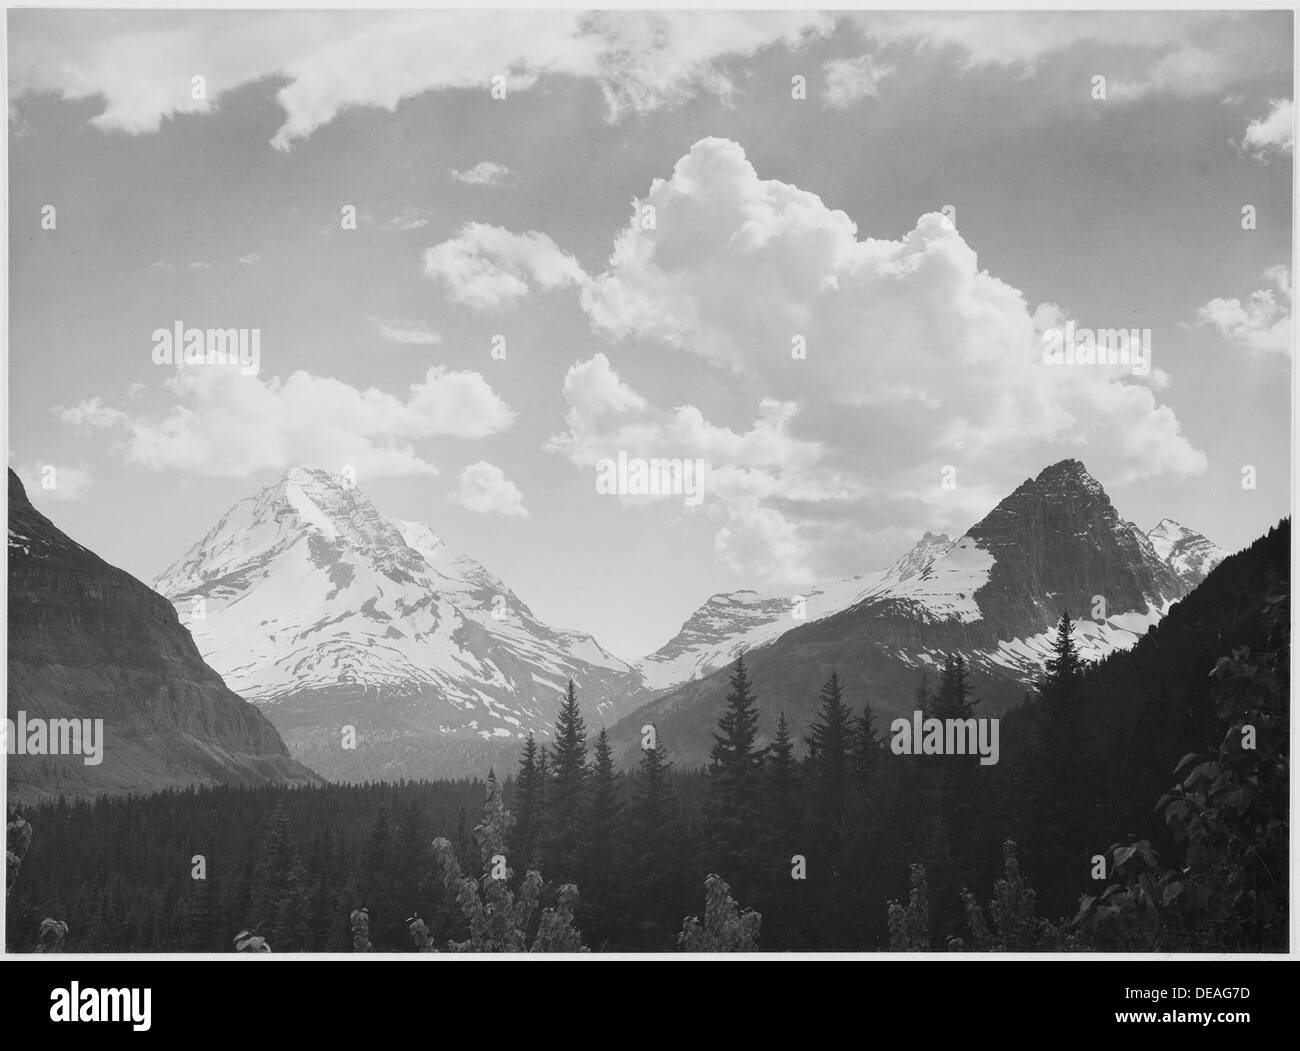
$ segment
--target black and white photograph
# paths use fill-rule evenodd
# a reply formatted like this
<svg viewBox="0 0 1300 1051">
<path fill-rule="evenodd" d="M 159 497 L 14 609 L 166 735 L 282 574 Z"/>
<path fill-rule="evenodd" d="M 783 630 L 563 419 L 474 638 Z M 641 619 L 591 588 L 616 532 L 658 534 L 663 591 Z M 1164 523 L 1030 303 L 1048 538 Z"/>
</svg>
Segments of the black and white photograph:
<svg viewBox="0 0 1300 1051">
<path fill-rule="evenodd" d="M 322 957 L 502 954 L 692 959 L 719 954 L 828 958 L 1288 957 L 1295 951 L 1289 855 L 1295 25 L 1290 7 L 1213 10 L 670 8 L 606 8 L 8 8 L 7 348 L 6 957 Z M 1133 993 L 1123 1010 L 1228 1013 L 1251 1005 Z M 76 987 L 39 1008 L 58 1023 L 122 1005 Z"/>
</svg>

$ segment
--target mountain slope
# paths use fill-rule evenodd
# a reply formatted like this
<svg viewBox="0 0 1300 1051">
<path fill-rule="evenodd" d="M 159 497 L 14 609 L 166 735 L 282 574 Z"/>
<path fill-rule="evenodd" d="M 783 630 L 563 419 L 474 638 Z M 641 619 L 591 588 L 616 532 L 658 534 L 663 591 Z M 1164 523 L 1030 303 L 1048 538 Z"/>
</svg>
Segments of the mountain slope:
<svg viewBox="0 0 1300 1051">
<path fill-rule="evenodd" d="M 696 610 L 672 639 L 652 654 L 635 663 L 650 689 L 665 689 L 702 677 L 730 663 L 740 653 L 772 641 L 799 624 L 824 619 L 920 573 L 952 544 L 949 537 L 926 532 L 917 545 L 885 570 L 812 586 L 796 597 L 790 591 L 762 593 L 750 589 L 714 595 Z"/>
<path fill-rule="evenodd" d="M 277 482 L 236 503 L 182 558 L 160 575 L 155 585 L 181 609 L 200 612 L 188 621 L 201 651 L 232 687 L 263 708 L 298 755 L 329 776 L 354 779 L 482 773 L 481 766 L 512 754 L 529 731 L 547 735 L 569 678 L 576 682 L 588 717 L 612 719 L 644 696 L 639 674 L 584 633 L 557 630 L 541 622 L 506 585 L 475 560 L 452 553 L 427 525 L 385 518 L 361 492 L 324 471 L 294 467 Z M 345 747 L 345 726 L 356 729 L 356 748 Z"/>
<path fill-rule="evenodd" d="M 770 734 L 782 709 L 793 727 L 806 727 L 814 715 L 818 688 L 835 668 L 852 706 L 870 702 L 879 720 L 910 711 L 921 674 L 936 672 L 948 650 L 964 654 L 984 712 L 997 713 L 1019 698 L 1040 673 L 1054 623 L 1065 608 L 1076 618 L 1075 635 L 1085 659 L 1096 659 L 1133 645 L 1190 587 L 1160 556 L 1142 531 L 1119 516 L 1100 485 L 1076 459 L 1052 465 L 1024 483 L 919 573 L 872 593 L 848 609 L 789 631 L 746 657 L 759 692 L 760 734 Z M 714 725 L 723 708 L 729 673 L 724 669 L 654 699 L 615 727 L 615 742 L 630 756 L 643 724 L 654 722 L 672 757 L 691 766 L 705 760 Z"/>
<path fill-rule="evenodd" d="M 1227 553 L 1202 535 L 1181 525 L 1172 519 L 1165 518 L 1146 535 L 1157 554 L 1189 587 L 1196 587 L 1226 557 Z"/>
<path fill-rule="evenodd" d="M 87 766 L 83 756 L 9 755 L 8 788 L 11 802 L 54 795 L 91 796 L 101 793 L 144 792 L 189 785 L 303 783 L 320 780 L 293 760 L 269 720 L 230 690 L 206 663 L 167 600 L 69 538 L 31 505 L 20 480 L 9 470 L 9 534 L 8 717 L 18 723 L 21 711 L 29 719 L 103 719 L 102 762 Z"/>
</svg>

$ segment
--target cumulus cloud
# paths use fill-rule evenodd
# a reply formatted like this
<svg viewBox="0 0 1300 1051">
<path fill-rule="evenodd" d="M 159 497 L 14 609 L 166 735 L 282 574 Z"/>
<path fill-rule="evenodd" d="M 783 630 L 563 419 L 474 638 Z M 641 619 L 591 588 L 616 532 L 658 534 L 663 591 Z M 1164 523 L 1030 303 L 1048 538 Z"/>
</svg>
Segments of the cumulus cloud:
<svg viewBox="0 0 1300 1051">
<path fill-rule="evenodd" d="M 530 516 L 523 502 L 523 494 L 515 484 L 506 477 L 500 468 L 485 461 L 480 461 L 463 468 L 459 476 L 459 489 L 448 499 L 475 513 L 525 517 Z"/>
<path fill-rule="evenodd" d="M 547 235 L 533 231 L 518 235 L 503 228 L 481 223 L 469 223 L 453 238 L 427 249 L 424 254 L 424 274 L 442 286 L 449 299 L 477 310 L 490 310 L 508 307 L 528 295 L 534 286 L 546 290 L 586 283 L 587 275 L 574 258 L 561 251 Z"/>
<path fill-rule="evenodd" d="M 75 25 L 57 12 L 24 13 L 10 27 L 11 94 L 16 100 L 31 92 L 52 92 L 71 100 L 102 98 L 104 109 L 91 120 L 100 130 L 130 134 L 156 132 L 166 119 L 215 110 L 227 92 L 272 77 L 284 82 L 275 95 L 285 117 L 271 144 L 286 150 L 350 108 L 375 107 L 393 111 L 401 101 L 428 92 L 456 88 L 488 90 L 494 76 L 502 77 L 508 93 L 531 90 L 544 75 L 583 77 L 600 86 L 610 120 L 675 104 L 704 91 L 728 99 L 734 87 L 721 61 L 776 45 L 795 46 L 832 28 L 832 19 L 814 13 L 665 11 L 659 12 L 467 11 L 315 12 L 192 13 L 162 12 L 80 18 Z M 194 75 L 205 76 L 204 98 L 194 98 Z"/>
<path fill-rule="evenodd" d="M 823 79 L 822 101 L 828 108 L 845 109 L 860 99 L 879 97 L 879 84 L 895 71 L 894 67 L 880 62 L 873 55 L 864 55 L 857 58 L 832 60 L 823 65 Z"/>
<path fill-rule="evenodd" d="M 469 185 L 484 186 L 493 186 L 502 184 L 510 173 L 510 169 L 505 165 L 490 161 L 480 161 L 472 167 L 463 171 L 455 169 L 451 170 L 452 179 Z"/>
<path fill-rule="evenodd" d="M 1251 153 L 1256 159 L 1264 160 L 1273 155 L 1289 156 L 1293 154 L 1294 144 L 1294 107 L 1292 99 L 1273 99 L 1268 115 L 1249 122 L 1241 146 L 1243 151 Z"/>
<path fill-rule="evenodd" d="M 243 477 L 261 468 L 283 469 L 299 462 L 349 464 L 374 476 L 437 474 L 437 467 L 417 453 L 412 442 L 442 435 L 475 440 L 510 428 L 516 415 L 478 372 L 431 367 L 403 398 L 373 388 L 359 389 L 339 380 L 297 371 L 285 379 L 242 376 L 237 367 L 184 367 L 165 383 L 175 403 L 163 416 L 128 412 L 104 406 L 94 399 L 57 411 L 66 422 L 124 432 L 118 451 L 126 461 L 154 471 L 171 470 L 202 476 Z"/>
<path fill-rule="evenodd" d="M 430 346 L 439 344 L 441 340 L 440 334 L 433 330 L 424 320 L 384 319 L 371 316 L 369 319 L 377 334 L 385 341 L 401 345 L 421 345 Z"/>
<path fill-rule="evenodd" d="M 1213 328 L 1226 338 L 1255 352 L 1283 354 L 1291 354 L 1293 293 L 1290 270 L 1280 265 L 1267 269 L 1263 276 L 1268 286 L 1255 291 L 1244 301 L 1238 298 L 1215 298 L 1198 309 L 1196 322 Z"/>
<path fill-rule="evenodd" d="M 762 398 L 752 427 L 740 432 L 710 423 L 699 409 L 687 404 L 668 411 L 656 407 L 619 377 L 605 354 L 598 354 L 569 368 L 561 389 L 566 402 L 565 431 L 550 438 L 545 447 L 590 470 L 602 460 L 617 460 L 621 452 L 629 458 L 700 460 L 706 465 L 702 510 L 720 522 L 714 545 L 723 561 L 736 565 L 748 560 L 744 553 L 766 539 L 784 538 L 779 548 L 765 547 L 768 556 L 748 568 L 773 583 L 806 582 L 810 577 L 808 553 L 780 512 L 761 501 L 776 496 L 822 457 L 818 443 L 796 440 L 789 430 L 798 408 L 792 403 Z M 646 504 L 654 497 L 623 496 L 625 504 Z"/>
<path fill-rule="evenodd" d="M 1066 312 L 1049 304 L 1032 311 L 1021 292 L 980 268 L 975 252 L 943 215 L 927 214 L 900 240 L 861 237 L 851 218 L 799 187 L 760 178 L 738 144 L 705 138 L 676 163 L 670 178 L 654 180 L 644 201 L 656 209 L 653 230 L 632 221 L 615 239 L 608 268 L 581 286 L 581 299 L 595 329 L 614 339 L 634 341 L 640 354 L 654 353 L 655 343 L 697 356 L 733 377 L 736 393 L 749 392 L 760 409 L 751 430 L 725 441 L 693 407 L 659 410 L 615 378 L 601 355 L 571 371 L 565 381 L 568 432 L 551 440 L 552 447 L 585 464 L 600 450 L 642 439 L 674 452 L 669 436 L 688 438 L 676 447 L 708 449 L 714 458 L 714 494 L 730 503 L 719 545 L 732 552 L 767 541 L 772 565 L 788 576 L 837 545 L 851 546 L 867 532 L 965 528 L 1027 474 L 1056 459 L 1077 455 L 1111 486 L 1161 475 L 1190 476 L 1205 470 L 1207 460 L 1184 436 L 1174 412 L 1156 399 L 1169 374 L 1140 378 L 1124 366 L 1052 366 L 1044 363 L 1042 332 L 1069 319 Z M 956 492 L 939 487 L 944 466 L 956 466 L 960 481 Z"/>
<path fill-rule="evenodd" d="M 41 463 L 35 461 L 16 468 L 16 472 L 21 480 L 30 500 L 36 503 L 44 501 L 78 501 L 84 499 L 92 483 L 91 471 L 84 465 L 75 466 Z"/>
</svg>

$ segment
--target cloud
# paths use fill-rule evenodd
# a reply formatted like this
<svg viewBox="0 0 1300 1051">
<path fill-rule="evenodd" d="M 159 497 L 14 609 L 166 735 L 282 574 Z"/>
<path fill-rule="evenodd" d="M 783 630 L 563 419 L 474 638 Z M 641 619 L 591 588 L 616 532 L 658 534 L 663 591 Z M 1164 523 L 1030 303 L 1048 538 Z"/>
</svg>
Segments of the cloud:
<svg viewBox="0 0 1300 1051">
<path fill-rule="evenodd" d="M 515 484 L 507 479 L 500 468 L 483 460 L 463 468 L 460 473 L 458 492 L 449 497 L 452 502 L 477 513 L 510 516 L 531 517 L 523 503 L 523 494 Z"/>
<path fill-rule="evenodd" d="M 817 443 L 797 441 L 789 431 L 798 408 L 792 403 L 761 399 L 757 417 L 748 430 L 740 432 L 710 423 L 698 408 L 686 404 L 671 410 L 657 408 L 620 378 L 604 353 L 570 367 L 561 388 L 566 404 L 565 431 L 550 438 L 545 447 L 583 468 L 594 469 L 601 459 L 616 460 L 622 452 L 630 458 L 702 460 L 706 466 L 703 511 L 720 522 L 714 545 L 721 559 L 736 567 L 748 560 L 744 553 L 763 541 L 781 541 L 763 548 L 766 558 L 747 563 L 752 574 L 773 582 L 805 582 L 811 578 L 807 552 L 795 539 L 795 528 L 778 510 L 761 502 L 785 488 L 795 491 L 800 475 L 819 460 L 822 451 Z M 624 504 L 645 506 L 656 497 L 622 496 Z"/>
<path fill-rule="evenodd" d="M 489 161 L 480 161 L 471 168 L 464 171 L 451 169 L 452 179 L 470 185 L 479 185 L 494 186 L 502 184 L 510 173 L 510 169 L 505 165 Z"/>
<path fill-rule="evenodd" d="M 509 429 L 516 415 L 479 373 L 432 367 L 402 398 L 373 388 L 359 389 L 344 382 L 299 371 L 283 379 L 242 376 L 237 367 L 199 366 L 179 369 L 165 384 L 176 403 L 163 416 L 128 412 L 104 406 L 96 398 L 57 412 L 68 423 L 124 431 L 124 440 L 117 451 L 127 462 L 155 471 L 172 470 L 208 477 L 244 477 L 261 468 L 283 469 L 296 463 L 347 464 L 376 477 L 438 473 L 435 466 L 416 452 L 413 441 L 442 436 L 477 439 Z"/>
<path fill-rule="evenodd" d="M 238 263 L 245 265 L 255 265 L 262 261 L 260 254 L 254 252 L 238 257 Z"/>
<path fill-rule="evenodd" d="M 1272 155 L 1291 156 L 1294 148 L 1294 105 L 1291 99 L 1273 99 L 1269 113 L 1265 117 L 1251 121 L 1246 130 L 1241 146 L 1243 151 L 1251 153 L 1257 160 L 1265 160 Z"/>
<path fill-rule="evenodd" d="M 19 466 L 16 471 L 29 497 L 33 502 L 50 501 L 78 501 L 84 499 L 92 483 L 91 472 L 84 464 L 77 466 L 46 464 L 34 461 L 24 466 Z"/>
<path fill-rule="evenodd" d="M 1155 94 L 1189 97 L 1219 95 L 1245 71 L 1259 66 L 1275 34 L 1266 23 L 1231 12 L 1005 12 L 863 13 L 849 16 L 862 35 L 878 46 L 952 52 L 964 70 L 999 68 L 1023 78 L 1036 77 L 1049 62 L 1073 62 L 1081 73 L 1102 73 L 1108 77 L 1108 98 L 1113 102 L 1131 102 Z M 1287 63 L 1288 54 L 1278 49 L 1277 60 Z"/>
<path fill-rule="evenodd" d="M 875 98 L 879 96 L 879 84 L 895 71 L 895 67 L 881 63 L 873 55 L 864 55 L 857 58 L 833 60 L 823 65 L 824 80 L 821 98 L 826 107 L 836 109 L 846 109 L 853 103 L 863 98 Z"/>
<path fill-rule="evenodd" d="M 477 310 L 499 309 L 512 305 L 529 294 L 534 285 L 544 290 L 584 284 L 588 277 L 575 259 L 561 251 L 547 235 L 533 231 L 518 235 L 500 227 L 479 223 L 470 223 L 462 228 L 458 236 L 427 249 L 424 254 L 424 274 L 443 286 L 449 299 Z"/>
<path fill-rule="evenodd" d="M 620 443 L 703 450 L 713 459 L 711 499 L 728 503 L 720 546 L 736 552 L 767 542 L 770 561 L 754 568 L 793 578 L 801 565 L 815 568 L 886 534 L 905 544 L 924 528 L 965 529 L 1027 475 L 1056 459 L 1077 455 L 1109 486 L 1163 475 L 1192 476 L 1204 471 L 1208 460 L 1183 434 L 1174 412 L 1156 398 L 1170 380 L 1166 371 L 1143 381 L 1124 366 L 1049 366 L 1043 360 L 1042 330 L 1069 317 L 1050 303 L 1032 311 L 1021 292 L 980 267 L 974 250 L 944 216 L 928 213 L 899 240 L 862 237 L 850 217 L 797 186 L 760 178 L 738 143 L 712 137 L 697 142 L 666 179 L 654 179 L 643 201 L 656 209 L 653 230 L 633 221 L 614 240 L 608 267 L 580 286 L 580 297 L 595 330 L 614 340 L 634 343 L 640 356 L 671 352 L 696 355 L 729 378 L 734 397 L 760 406 L 753 426 L 740 435 L 712 426 L 691 406 L 660 410 L 613 375 L 602 355 L 570 371 L 565 381 L 567 431 L 549 444 L 580 464 Z M 946 465 L 958 468 L 959 489 L 945 492 L 939 482 Z M 1109 327 L 1105 319 L 1079 319 L 1078 324 Z"/>
<path fill-rule="evenodd" d="M 1212 327 L 1226 338 L 1255 352 L 1290 355 L 1293 295 L 1290 270 L 1280 264 L 1265 271 L 1263 277 L 1271 286 L 1254 291 L 1245 302 L 1237 298 L 1215 298 L 1198 309 L 1197 320 L 1199 324 Z"/>
<path fill-rule="evenodd" d="M 63 422 L 80 429 L 104 428 L 114 426 L 127 421 L 126 414 L 118 410 L 104 405 L 98 396 L 69 407 L 57 406 L 53 410 Z M 133 396 L 129 390 L 128 396 Z"/>
<path fill-rule="evenodd" d="M 59 12 L 26 12 L 10 26 L 11 97 L 51 91 L 68 100 L 102 99 L 104 108 L 90 122 L 102 131 L 129 134 L 155 133 L 166 119 L 215 111 L 225 93 L 270 78 L 282 83 L 275 95 L 285 117 L 271 141 L 277 149 L 288 149 L 349 109 L 369 106 L 393 111 L 406 98 L 449 89 L 489 90 L 494 76 L 502 76 L 508 95 L 533 89 L 545 75 L 588 79 L 600 88 L 609 120 L 678 104 L 702 92 L 728 99 L 735 89 L 722 60 L 779 45 L 797 47 L 807 38 L 829 32 L 834 20 L 814 13 L 661 11 L 586 13 L 582 11 L 476 11 L 113 13 L 61 17 Z M 194 99 L 192 76 L 205 76 L 205 98 Z"/>
<path fill-rule="evenodd" d="M 441 343 L 441 336 L 423 320 L 383 319 L 371 316 L 369 320 L 379 336 L 387 342 L 403 345 L 420 345 L 431 346 Z"/>
</svg>

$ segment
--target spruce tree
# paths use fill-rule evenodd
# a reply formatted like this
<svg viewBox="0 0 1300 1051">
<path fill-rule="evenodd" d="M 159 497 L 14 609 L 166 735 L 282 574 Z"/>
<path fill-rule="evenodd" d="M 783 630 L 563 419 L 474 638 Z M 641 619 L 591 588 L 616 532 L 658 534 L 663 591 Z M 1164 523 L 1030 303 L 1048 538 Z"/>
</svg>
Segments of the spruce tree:
<svg viewBox="0 0 1300 1051">
<path fill-rule="evenodd" d="M 756 701 L 742 657 L 738 657 L 730 682 L 731 686 L 710 754 L 711 763 L 708 769 L 708 803 L 706 811 L 710 861 L 736 886 L 747 895 L 753 887 L 758 850 L 759 803 L 762 754 L 755 746 L 758 717 Z"/>
<path fill-rule="evenodd" d="M 677 860 L 676 800 L 669 774 L 670 764 L 662 750 L 657 748 L 642 748 L 630 808 L 627 886 L 635 898 L 640 916 L 638 931 L 640 947 L 644 949 L 665 949 L 671 947 L 677 921 L 673 913 L 675 888 L 680 879 L 674 868 Z"/>
<path fill-rule="evenodd" d="M 538 867 L 539 861 L 536 856 L 545 772 L 534 736 L 530 731 L 521 755 L 520 770 L 515 785 L 515 809 L 517 818 L 513 833 L 511 849 L 523 869 Z"/>
<path fill-rule="evenodd" d="M 776 842 L 779 838 L 781 851 L 792 845 L 799 825 L 800 778 L 798 765 L 794 757 L 794 746 L 789 734 L 788 724 L 784 711 L 779 713 L 775 739 L 768 749 L 763 778 L 763 799 L 764 823 Z"/>
<path fill-rule="evenodd" d="M 973 717 L 975 707 L 978 702 L 971 697 L 971 688 L 968 683 L 966 665 L 963 657 L 959 654 L 948 653 L 946 657 L 938 689 L 932 700 L 931 714 L 938 719 L 967 719 Z"/>
<path fill-rule="evenodd" d="M 584 840 L 581 910 L 585 917 L 582 927 L 589 935 L 594 945 L 601 945 L 610 933 L 609 926 L 617 904 L 613 899 L 620 883 L 615 873 L 621 859 L 623 822 L 622 776 L 615 766 L 612 749 L 606 729 L 602 727 L 597 738 L 591 775 L 591 791 Z"/>
<path fill-rule="evenodd" d="M 267 836 L 262 845 L 252 896 L 253 923 L 278 951 L 305 951 L 309 948 L 308 907 L 305 872 L 292 833 L 288 816 L 283 804 L 279 804 L 271 816 Z"/>
<path fill-rule="evenodd" d="M 883 744 L 876 731 L 874 711 L 869 703 L 864 705 L 863 710 L 853 725 L 852 750 L 854 774 L 859 788 L 866 790 L 879 767 L 883 750 Z"/>
<path fill-rule="evenodd" d="M 578 878 L 580 865 L 581 837 L 588 802 L 590 773 L 587 763 L 586 730 L 579 706 L 574 683 L 570 679 L 565 699 L 559 711 L 551 760 L 547 804 L 548 813 L 546 870 L 549 878 L 564 882 Z"/>
<path fill-rule="evenodd" d="M 1075 646 L 1068 611 L 1062 611 L 1051 658 L 1046 662 L 1045 674 L 1038 686 L 1038 732 L 1035 752 L 1029 765 L 1029 839 L 1036 848 L 1040 870 L 1048 885 L 1066 885 L 1071 875 L 1083 869 L 1088 855 L 1086 845 L 1094 830 L 1093 802 L 1098 786 L 1079 716 L 1084 665 Z"/>
<path fill-rule="evenodd" d="M 761 764 L 761 754 L 754 746 L 757 730 L 758 717 L 756 702 L 741 655 L 731 677 L 725 712 L 720 718 L 710 753 L 709 779 L 714 803 L 725 812 L 733 814 L 751 810 L 757 787 L 756 780 Z"/>
<path fill-rule="evenodd" d="M 809 740 L 811 773 L 815 804 L 821 812 L 821 818 L 828 820 L 838 816 L 842 808 L 851 772 L 852 716 L 844 701 L 837 673 L 833 672 L 821 691 L 818 719 L 811 727 Z"/>
</svg>

